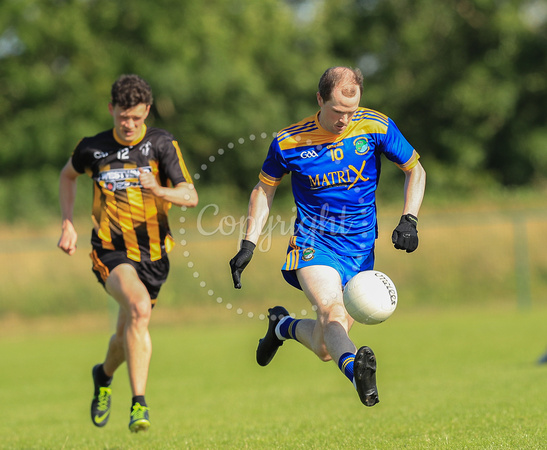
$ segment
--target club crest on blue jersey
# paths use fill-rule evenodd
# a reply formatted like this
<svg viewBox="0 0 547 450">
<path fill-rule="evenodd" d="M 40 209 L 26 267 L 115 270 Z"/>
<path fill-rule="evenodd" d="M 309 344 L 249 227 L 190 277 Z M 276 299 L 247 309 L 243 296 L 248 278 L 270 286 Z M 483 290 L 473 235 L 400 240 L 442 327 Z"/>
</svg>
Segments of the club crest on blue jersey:
<svg viewBox="0 0 547 450">
<path fill-rule="evenodd" d="M 364 137 L 359 137 L 353 141 L 353 144 L 355 148 L 355 153 L 359 155 L 365 155 L 369 150 L 369 148 L 368 139 Z"/>
<path fill-rule="evenodd" d="M 305 261 L 309 261 L 314 258 L 315 252 L 316 251 L 312 248 L 311 247 L 304 249 L 302 253 L 302 260 Z"/>
</svg>

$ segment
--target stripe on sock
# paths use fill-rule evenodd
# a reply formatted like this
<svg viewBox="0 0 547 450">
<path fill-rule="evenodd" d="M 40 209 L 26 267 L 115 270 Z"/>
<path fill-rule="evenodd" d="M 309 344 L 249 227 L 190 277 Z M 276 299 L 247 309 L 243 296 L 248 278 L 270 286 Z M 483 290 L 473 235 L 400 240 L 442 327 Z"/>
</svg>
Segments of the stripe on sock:
<svg viewBox="0 0 547 450">
<path fill-rule="evenodd" d="M 284 316 L 280 321 L 276 327 L 276 334 L 278 338 L 282 340 L 291 339 L 298 340 L 296 337 L 296 327 L 300 319 L 295 319 L 289 316 Z"/>
<path fill-rule="evenodd" d="M 339 360 L 338 365 L 340 369 L 345 375 L 349 380 L 353 382 L 354 376 L 353 366 L 354 367 L 355 354 L 349 352 L 342 355 Z"/>
<path fill-rule="evenodd" d="M 288 336 L 293 339 L 298 341 L 297 337 L 296 336 L 296 327 L 297 325 L 300 321 L 300 319 L 293 319 L 289 325 L 288 330 Z"/>
</svg>

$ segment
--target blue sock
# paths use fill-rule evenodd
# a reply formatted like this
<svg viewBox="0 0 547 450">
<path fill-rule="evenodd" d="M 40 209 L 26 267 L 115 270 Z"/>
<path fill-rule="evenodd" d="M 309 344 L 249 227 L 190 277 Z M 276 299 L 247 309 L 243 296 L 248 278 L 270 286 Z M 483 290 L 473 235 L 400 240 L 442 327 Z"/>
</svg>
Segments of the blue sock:
<svg viewBox="0 0 547 450">
<path fill-rule="evenodd" d="M 354 373 L 353 368 L 354 366 L 355 354 L 347 352 L 342 355 L 339 360 L 338 365 L 340 369 L 346 376 L 352 383 L 354 379 Z"/>
<path fill-rule="evenodd" d="M 298 341 L 297 337 L 295 332 L 297 324 L 299 323 L 301 319 L 295 319 L 289 316 L 286 316 L 281 320 L 276 328 L 277 333 L 279 338 L 286 339 L 293 339 Z"/>
</svg>

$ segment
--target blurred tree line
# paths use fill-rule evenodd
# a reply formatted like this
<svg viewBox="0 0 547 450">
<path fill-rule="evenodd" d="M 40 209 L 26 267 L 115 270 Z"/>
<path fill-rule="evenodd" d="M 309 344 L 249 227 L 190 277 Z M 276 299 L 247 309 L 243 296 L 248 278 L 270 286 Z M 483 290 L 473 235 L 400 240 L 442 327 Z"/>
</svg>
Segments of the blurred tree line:
<svg viewBox="0 0 547 450">
<path fill-rule="evenodd" d="M 315 95 L 319 75 L 333 64 L 359 67 L 365 75 L 364 105 L 390 115 L 421 155 L 428 174 L 428 191 L 447 197 L 510 187 L 542 187 L 547 164 L 547 4 L 541 0 L 336 0 L 154 0 L 2 0 L 0 7 L 0 221 L 57 216 L 57 176 L 79 139 L 113 126 L 107 107 L 112 82 L 122 73 L 138 73 L 151 83 L 156 101 L 147 124 L 166 128 L 180 141 L 188 165 L 200 187 L 222 188 L 235 196 L 246 196 L 254 185 L 273 132 L 318 110 Z M 401 182 L 389 183 L 399 173 L 386 171 L 382 182 L 387 194 L 401 195 Z"/>
</svg>

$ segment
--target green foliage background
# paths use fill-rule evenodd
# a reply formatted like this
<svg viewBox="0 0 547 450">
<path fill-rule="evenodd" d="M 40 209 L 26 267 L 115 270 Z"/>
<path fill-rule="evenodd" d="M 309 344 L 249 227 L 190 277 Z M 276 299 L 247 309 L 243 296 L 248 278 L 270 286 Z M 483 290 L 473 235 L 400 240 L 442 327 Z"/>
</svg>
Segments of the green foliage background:
<svg viewBox="0 0 547 450">
<path fill-rule="evenodd" d="M 198 169 L 229 144 L 276 130 L 316 111 L 315 92 L 318 78 L 327 67 L 342 64 L 360 67 L 366 76 L 363 104 L 390 115 L 421 155 L 428 174 L 429 195 L 447 198 L 481 192 L 502 192 L 508 188 L 543 188 L 547 159 L 547 131 L 545 124 L 547 97 L 547 6 L 538 0 L 454 0 L 442 2 L 399 0 L 342 0 L 335 2 L 316 0 L 200 0 L 131 0 L 4 0 L 0 5 L 0 208 L 3 222 L 18 220 L 46 221 L 57 215 L 57 174 L 79 139 L 112 126 L 107 110 L 111 83 L 122 73 L 139 73 L 152 84 L 156 101 L 149 123 L 170 130 L 181 142 L 190 169 Z M 248 195 L 265 154 L 268 142 L 258 139 L 243 152 L 234 152 L 196 181 L 201 188 L 225 186 L 235 196 Z M 401 190 L 388 188 L 396 172 L 387 171 L 382 194 L 388 197 Z"/>
</svg>

